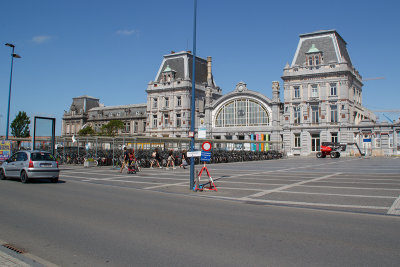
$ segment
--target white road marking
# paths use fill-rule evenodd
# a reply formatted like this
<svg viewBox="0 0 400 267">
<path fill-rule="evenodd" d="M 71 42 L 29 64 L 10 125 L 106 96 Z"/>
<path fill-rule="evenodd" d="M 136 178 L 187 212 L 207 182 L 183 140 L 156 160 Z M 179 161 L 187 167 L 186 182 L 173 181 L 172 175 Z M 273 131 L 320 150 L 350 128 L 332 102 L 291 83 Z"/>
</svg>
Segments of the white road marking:
<svg viewBox="0 0 400 267">
<path fill-rule="evenodd" d="M 400 215 L 400 195 L 394 202 L 392 206 L 389 209 L 387 213 L 388 214 Z"/>
<path fill-rule="evenodd" d="M 263 190 L 260 192 L 243 198 L 259 197 L 272 193 L 287 189 L 296 186 L 303 185 L 303 184 L 317 181 L 341 174 L 339 171 L 338 173 L 336 173 L 320 177 L 308 180 L 303 181 L 296 183 L 283 186 L 270 190 Z"/>
<path fill-rule="evenodd" d="M 278 193 L 282 193 L 299 194 L 303 194 L 316 195 L 320 195 L 339 196 L 350 197 L 369 198 L 381 198 L 386 199 L 384 198 L 391 199 L 396 199 L 396 197 L 388 196 L 380 196 L 362 195 L 343 194 L 328 193 L 316 192 L 311 192 L 293 191 L 281 191 Z"/>
<path fill-rule="evenodd" d="M 206 194 L 207 197 L 230 200 L 256 202 L 274 204 L 325 207 L 350 208 L 361 209 L 384 210 L 389 214 L 393 214 L 400 215 L 400 196 L 396 197 L 400 192 L 400 188 L 389 188 L 393 185 L 400 185 L 399 180 L 399 173 L 393 173 L 393 170 L 400 170 L 391 166 L 386 167 L 379 164 L 379 170 L 384 170 L 391 171 L 391 173 L 372 173 L 376 168 L 370 165 L 362 166 L 362 170 L 367 173 L 355 173 L 351 167 L 345 164 L 340 164 L 340 172 L 324 175 L 331 170 L 338 170 L 335 165 L 352 161 L 359 161 L 364 159 L 357 158 L 344 161 L 320 162 L 323 164 L 312 164 L 300 166 L 288 165 L 277 168 L 270 166 L 268 171 L 257 171 L 256 164 L 250 165 L 246 163 L 250 170 L 235 170 L 226 168 L 213 170 L 212 167 L 217 165 L 209 165 L 209 170 L 214 174 L 213 177 L 216 181 L 218 189 L 225 190 L 234 190 L 241 192 L 256 193 L 245 197 L 225 197 L 218 194 Z M 151 185 L 142 189 L 149 190 L 175 186 L 178 187 L 187 187 L 189 183 L 188 174 L 190 173 L 159 170 L 158 169 L 153 172 L 148 172 L 144 170 L 143 174 L 152 174 L 152 176 L 140 176 L 140 173 L 133 175 L 119 174 L 118 169 L 83 169 L 62 171 L 60 177 L 69 177 L 77 179 L 85 179 L 81 181 L 106 181 L 123 183 L 142 184 L 146 184 Z M 289 194 L 296 194 L 347 197 L 379 199 L 396 199 L 391 207 L 354 205 L 291 201 L 270 200 L 255 198 L 253 197 L 260 197 L 275 192 Z M 311 188 L 340 189 L 351 190 L 359 190 L 358 194 L 352 195 L 352 191 L 342 192 L 346 194 L 334 193 L 306 192 L 287 190 L 301 190 L 306 191 L 306 187 Z M 278 186 L 277 188 L 268 190 L 260 190 L 260 188 L 241 188 L 240 184 L 257 187 L 261 185 L 273 187 Z M 316 182 L 349 185 L 354 184 L 354 186 L 310 185 L 308 183 Z M 382 193 L 377 196 L 371 196 L 363 194 L 362 190 L 372 190 Z M 369 188 L 356 187 L 362 184 L 369 185 L 388 185 L 384 188 Z M 80 174 L 90 175 L 91 174 L 100 176 L 95 178 L 83 177 Z M 173 180 L 177 182 L 173 184 L 164 183 L 168 180 Z M 235 171 L 235 175 L 225 175 L 229 171 Z M 225 187 L 224 185 L 233 185 L 237 183 L 238 187 Z M 384 196 L 385 192 L 390 192 L 391 196 Z M 159 176 L 173 176 L 173 178 Z M 341 177 L 332 177 L 339 174 Z M 267 182 L 275 182 L 273 185 Z M 295 182 L 290 184 L 285 184 L 288 182 Z M 392 196 L 394 192 L 396 196 Z M 77 174 L 80 176 L 73 176 Z M 148 179 L 153 181 L 146 181 Z M 307 170 L 309 168 L 313 170 Z"/>
<path fill-rule="evenodd" d="M 348 189 L 365 190 L 373 190 L 377 191 L 381 190 L 386 191 L 400 191 L 400 188 L 395 189 L 391 188 L 372 188 L 370 187 L 366 188 L 360 187 L 356 187 L 338 186 L 331 186 L 313 185 L 297 185 L 300 187 L 309 187 L 322 188 L 326 188 L 343 189 Z"/>
<path fill-rule="evenodd" d="M 189 182 L 184 182 L 180 183 L 170 184 L 166 184 L 155 186 L 154 186 L 143 188 L 145 190 L 149 190 L 153 189 L 166 187 L 171 186 L 181 186 L 189 184 Z"/>
<path fill-rule="evenodd" d="M 400 183 L 396 183 L 382 182 L 383 183 L 377 182 L 371 182 L 353 181 L 346 181 L 348 182 L 342 181 L 334 181 L 329 180 L 325 181 L 319 181 L 322 183 L 331 183 L 348 184 L 364 184 L 381 185 L 399 185 L 400 187 Z"/>
</svg>

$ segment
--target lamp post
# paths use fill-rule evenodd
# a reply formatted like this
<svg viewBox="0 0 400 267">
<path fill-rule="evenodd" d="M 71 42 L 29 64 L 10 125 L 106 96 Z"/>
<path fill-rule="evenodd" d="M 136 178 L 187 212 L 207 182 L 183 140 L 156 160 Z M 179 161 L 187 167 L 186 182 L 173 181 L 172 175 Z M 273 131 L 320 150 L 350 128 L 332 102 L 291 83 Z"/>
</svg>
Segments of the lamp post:
<svg viewBox="0 0 400 267">
<path fill-rule="evenodd" d="M 13 63 L 13 59 L 16 58 L 21 58 L 19 55 L 14 53 L 15 45 L 8 43 L 4 44 L 12 48 L 11 59 L 11 67 L 10 80 L 9 89 L 8 106 L 7 118 L 6 135 L 6 140 L 8 140 L 9 136 L 9 123 L 10 109 L 11 91 L 12 81 Z"/>
<path fill-rule="evenodd" d="M 194 152 L 195 144 L 195 133 L 194 135 L 195 127 L 195 80 L 196 52 L 196 27 L 197 5 L 197 0 L 194 0 L 194 16 L 193 37 L 193 57 L 192 78 L 192 85 L 191 106 L 191 131 L 193 135 L 191 138 L 190 146 L 190 150 Z M 192 190 L 194 186 L 194 172 L 195 174 L 194 158 L 192 158 L 190 162 L 190 190 Z"/>
</svg>

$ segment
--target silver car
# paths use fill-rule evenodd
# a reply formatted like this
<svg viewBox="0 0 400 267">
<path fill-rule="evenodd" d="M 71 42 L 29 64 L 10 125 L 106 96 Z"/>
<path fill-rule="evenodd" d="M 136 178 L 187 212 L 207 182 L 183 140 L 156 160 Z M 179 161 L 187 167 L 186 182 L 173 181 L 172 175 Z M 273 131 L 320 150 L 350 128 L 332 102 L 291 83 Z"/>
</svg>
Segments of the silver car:
<svg viewBox="0 0 400 267">
<path fill-rule="evenodd" d="M 58 163 L 52 154 L 48 152 L 42 151 L 19 151 L 11 156 L 11 157 L 0 166 L 0 179 L 3 180 L 7 178 L 20 178 L 22 183 L 27 183 L 29 179 L 40 178 L 46 178 L 51 179 L 51 181 L 55 183 L 58 182 L 59 176 L 59 172 Z"/>
</svg>

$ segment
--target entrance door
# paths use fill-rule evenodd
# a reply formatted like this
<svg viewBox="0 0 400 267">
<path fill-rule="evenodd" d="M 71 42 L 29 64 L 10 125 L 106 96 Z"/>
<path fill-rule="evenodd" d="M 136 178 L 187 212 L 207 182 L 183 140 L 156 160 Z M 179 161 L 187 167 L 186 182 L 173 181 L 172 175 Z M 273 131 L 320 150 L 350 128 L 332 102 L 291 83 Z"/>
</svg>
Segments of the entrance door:
<svg viewBox="0 0 400 267">
<path fill-rule="evenodd" d="M 312 152 L 316 152 L 320 151 L 320 134 L 312 134 L 311 144 L 312 150 Z"/>
</svg>

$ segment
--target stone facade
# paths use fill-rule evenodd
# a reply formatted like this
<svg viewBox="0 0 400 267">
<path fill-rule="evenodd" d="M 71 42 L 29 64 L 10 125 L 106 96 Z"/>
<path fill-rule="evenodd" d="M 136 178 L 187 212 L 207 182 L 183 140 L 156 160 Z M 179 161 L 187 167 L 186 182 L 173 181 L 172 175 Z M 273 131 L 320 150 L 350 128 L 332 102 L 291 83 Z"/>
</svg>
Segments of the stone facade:
<svg viewBox="0 0 400 267">
<path fill-rule="evenodd" d="M 352 64 L 345 41 L 335 30 L 315 32 L 301 35 L 292 63 L 286 65 L 283 71 L 283 102 L 281 102 L 280 87 L 279 82 L 272 82 L 272 100 L 259 92 L 249 90 L 245 82 L 239 82 L 232 92 L 223 95 L 221 90 L 215 83 L 211 67 L 211 57 L 204 59 L 196 57 L 195 127 L 197 135 L 205 132 L 207 138 L 226 140 L 250 140 L 271 141 L 271 145 L 245 145 L 245 149 L 267 150 L 271 148 L 284 151 L 289 155 L 309 155 L 318 152 L 322 142 L 356 143 L 368 154 L 376 154 L 389 155 L 397 153 L 400 128 L 399 122 L 391 123 L 377 123 L 376 115 L 362 106 L 362 77 Z M 147 84 L 147 103 L 134 105 L 107 107 L 101 106 L 98 99 L 86 96 L 74 98 L 69 112 L 64 113 L 62 135 L 74 135 L 86 124 L 90 124 L 95 130 L 114 118 L 124 121 L 126 128 L 119 134 L 128 136 L 143 135 L 158 137 L 187 137 L 191 123 L 191 97 L 193 56 L 190 51 L 172 52 L 164 57 L 154 80 Z M 348 150 L 344 154 L 356 154 L 357 150 L 350 145 Z M 234 149 L 236 145 L 231 144 L 227 149 Z"/>
<path fill-rule="evenodd" d="M 124 122 L 125 128 L 119 131 L 119 134 L 128 136 L 137 135 L 137 136 L 144 135 L 146 128 L 146 104 L 137 104 L 105 107 L 104 105 L 100 104 L 98 99 L 86 95 L 79 97 L 73 98 L 73 102 L 69 111 L 64 113 L 62 125 L 62 136 L 76 136 L 80 129 L 90 125 L 95 131 L 99 131 L 102 126 L 112 120 L 120 120 Z"/>
<path fill-rule="evenodd" d="M 307 155 L 320 150 L 320 145 L 323 141 L 347 143 L 357 142 L 360 146 L 364 146 L 362 140 L 367 139 L 375 133 L 376 117 L 373 113 L 362 106 L 362 77 L 352 64 L 346 47 L 346 43 L 340 35 L 334 30 L 329 30 L 300 35 L 298 46 L 291 65 L 286 65 L 282 76 L 284 91 L 284 109 L 282 126 L 284 149 L 290 155 Z M 370 129 L 369 132 L 363 131 L 364 128 Z"/>
<path fill-rule="evenodd" d="M 150 81 L 147 88 L 147 107 L 146 134 L 151 136 L 160 137 L 187 137 L 191 124 L 191 108 L 192 86 L 192 75 L 193 55 L 189 52 L 170 53 L 172 54 L 165 55 L 154 81 Z M 197 130 L 200 119 L 205 116 L 205 106 L 207 101 L 212 101 L 222 96 L 221 89 L 215 85 L 211 69 L 211 56 L 206 60 L 196 57 L 195 107 L 196 111 L 195 126 Z"/>
</svg>

